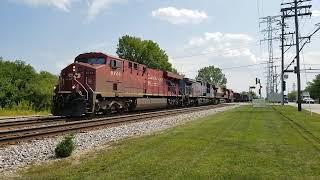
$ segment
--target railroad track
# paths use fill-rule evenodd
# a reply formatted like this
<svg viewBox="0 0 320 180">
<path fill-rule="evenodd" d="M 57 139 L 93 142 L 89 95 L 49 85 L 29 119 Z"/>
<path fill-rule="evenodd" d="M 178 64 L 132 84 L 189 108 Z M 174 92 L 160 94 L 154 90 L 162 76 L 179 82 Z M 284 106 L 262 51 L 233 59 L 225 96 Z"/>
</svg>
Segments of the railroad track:
<svg viewBox="0 0 320 180">
<path fill-rule="evenodd" d="M 109 117 L 100 118 L 78 121 L 66 122 L 58 124 L 54 124 L 45 126 L 32 127 L 20 129 L 8 130 L 4 131 L 0 131 L 0 145 L 14 144 L 15 143 L 26 140 L 31 140 L 36 138 L 75 132 L 82 130 L 94 129 L 112 125 L 131 122 L 149 120 L 153 118 L 158 118 L 187 113 L 196 112 L 225 106 L 227 105 L 212 105 L 208 106 L 196 107 L 177 109 L 171 110 L 165 110 L 146 113 L 141 113 L 137 114 Z"/>
<path fill-rule="evenodd" d="M 7 120 L 21 119 L 34 118 L 38 118 L 45 117 L 47 116 L 35 115 L 33 116 L 24 116 L 10 117 L 0 117 L 0 121 Z"/>
<path fill-rule="evenodd" d="M 0 130 L 11 128 L 23 127 L 28 126 L 40 124 L 43 124 L 53 122 L 60 119 L 60 122 L 63 117 L 51 116 L 44 116 L 40 117 L 34 116 L 36 117 L 26 117 L 20 118 L 22 117 L 14 118 L 4 118 L 0 120 Z"/>
<path fill-rule="evenodd" d="M 74 121 L 80 121 L 89 120 L 95 118 L 103 118 L 106 116 L 104 115 L 97 115 L 93 117 L 89 116 L 79 117 L 73 117 L 53 116 L 31 116 L 20 117 L 4 118 L 0 119 L 0 131 L 2 131 L 18 129 L 37 126 L 62 123 Z M 139 113 L 143 113 L 156 112 L 160 110 L 141 110 L 139 111 L 128 112 L 121 115 L 133 115 Z M 112 114 L 107 117 L 112 117 L 119 116 L 118 114 Z M 182 109 L 180 108 L 175 108 L 171 109 L 166 109 L 169 110 L 173 110 Z"/>
</svg>

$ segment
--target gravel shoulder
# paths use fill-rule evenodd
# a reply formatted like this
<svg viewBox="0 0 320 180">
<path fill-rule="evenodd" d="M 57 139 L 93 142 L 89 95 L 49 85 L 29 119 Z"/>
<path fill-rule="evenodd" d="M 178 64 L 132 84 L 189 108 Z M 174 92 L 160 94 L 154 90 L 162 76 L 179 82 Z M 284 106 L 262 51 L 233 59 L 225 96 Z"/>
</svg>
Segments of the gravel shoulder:
<svg viewBox="0 0 320 180">
<path fill-rule="evenodd" d="M 146 121 L 123 124 L 115 127 L 110 127 L 105 129 L 75 134 L 75 139 L 76 149 L 73 156 L 86 152 L 105 144 L 127 138 L 129 137 L 146 135 L 154 133 L 204 117 L 239 107 L 239 104 L 230 106 L 196 112 L 170 117 L 155 119 Z M 56 145 L 63 137 L 58 135 L 57 137 L 40 140 L 35 140 L 33 141 L 5 147 L 0 149 L 0 176 L 15 176 L 15 173 L 20 169 L 32 164 L 38 164 L 55 160 L 54 153 L 54 149 Z"/>
</svg>

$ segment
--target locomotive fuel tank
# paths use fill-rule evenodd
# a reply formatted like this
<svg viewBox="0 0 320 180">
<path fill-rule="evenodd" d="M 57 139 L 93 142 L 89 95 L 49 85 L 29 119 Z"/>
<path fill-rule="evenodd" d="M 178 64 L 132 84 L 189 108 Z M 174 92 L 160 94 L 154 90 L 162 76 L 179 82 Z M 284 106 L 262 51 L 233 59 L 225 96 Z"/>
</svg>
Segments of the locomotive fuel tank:
<svg viewBox="0 0 320 180">
<path fill-rule="evenodd" d="M 159 109 L 166 108 L 167 106 L 167 98 L 138 98 L 137 100 L 137 104 L 135 110 L 140 110 L 155 109 Z"/>
</svg>

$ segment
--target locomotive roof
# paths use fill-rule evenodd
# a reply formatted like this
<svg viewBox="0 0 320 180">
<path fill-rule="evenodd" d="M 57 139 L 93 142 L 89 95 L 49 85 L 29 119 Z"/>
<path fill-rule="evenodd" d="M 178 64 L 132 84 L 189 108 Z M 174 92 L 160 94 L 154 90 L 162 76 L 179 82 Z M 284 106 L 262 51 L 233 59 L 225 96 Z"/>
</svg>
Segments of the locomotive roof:
<svg viewBox="0 0 320 180">
<path fill-rule="evenodd" d="M 114 59 L 125 61 L 129 61 L 130 62 L 139 64 L 139 63 L 124 59 L 120 58 L 116 56 L 111 55 L 102 53 L 100 52 L 92 52 L 88 53 L 84 53 L 79 55 L 75 58 L 75 62 L 76 61 L 79 59 L 92 57 L 93 56 L 99 58 L 109 58 L 107 57 Z M 140 64 L 143 65 L 145 64 Z"/>
<path fill-rule="evenodd" d="M 75 58 L 75 62 L 81 59 L 86 58 L 94 57 L 99 58 L 110 58 L 123 61 L 127 61 L 144 66 L 146 66 L 146 65 L 131 61 L 114 56 L 107 54 L 106 54 L 99 52 L 92 52 L 88 53 L 84 53 L 79 55 Z M 183 76 L 170 72 L 166 71 L 162 71 L 165 72 L 166 76 L 172 78 L 177 79 L 181 79 L 179 80 L 183 79 Z"/>
</svg>

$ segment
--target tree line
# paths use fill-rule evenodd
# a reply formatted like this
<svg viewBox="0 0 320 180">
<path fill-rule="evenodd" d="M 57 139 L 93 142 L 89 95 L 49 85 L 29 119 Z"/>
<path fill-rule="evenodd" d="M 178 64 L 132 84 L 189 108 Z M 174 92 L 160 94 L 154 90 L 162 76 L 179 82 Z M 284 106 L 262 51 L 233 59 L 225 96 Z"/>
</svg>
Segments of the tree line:
<svg viewBox="0 0 320 180">
<path fill-rule="evenodd" d="M 30 65 L 18 60 L 16 61 L 5 60 L 0 57 L 0 108 L 10 108 L 16 106 L 22 103 L 36 110 L 47 110 L 51 108 L 51 101 L 53 93 L 53 89 L 58 80 L 57 76 L 45 71 L 38 72 Z M 140 38 L 126 35 L 119 38 L 119 41 L 117 49 L 117 55 L 121 58 L 144 64 L 151 68 L 178 73 L 169 61 L 169 58 L 165 51 L 161 49 L 158 44 L 150 40 L 143 40 Z M 201 81 L 219 86 L 225 86 L 227 82 L 225 76 L 220 69 L 213 66 L 211 66 L 200 69 L 196 78 L 196 79 Z"/>
<path fill-rule="evenodd" d="M 168 56 L 165 51 L 161 49 L 159 45 L 151 40 L 142 40 L 141 38 L 125 35 L 120 38 L 118 43 L 117 50 L 117 55 L 121 58 L 129 60 L 135 62 L 147 65 L 150 68 L 160 69 L 160 70 L 173 72 L 178 73 L 176 69 L 172 65 L 169 61 Z M 227 82 L 227 80 L 225 76 L 220 69 L 213 66 L 209 66 L 207 67 L 201 68 L 198 72 L 196 79 L 203 82 L 225 87 Z"/>
<path fill-rule="evenodd" d="M 18 105 L 22 103 L 36 110 L 47 110 L 51 108 L 51 100 L 54 86 L 58 80 L 57 76 L 45 71 L 37 72 L 35 70 L 32 66 L 22 61 L 13 61 L 5 60 L 0 57 L 0 108 L 10 108 Z M 139 38 L 126 35 L 127 36 L 120 37 L 117 49 L 117 53 L 119 57 L 139 63 L 144 64 L 151 68 L 159 69 L 165 71 L 177 72 L 169 61 L 168 56 L 164 50 L 162 50 L 158 44 L 150 40 L 143 40 Z M 208 83 L 225 87 L 227 80 L 221 69 L 213 66 L 208 66 L 199 70 L 196 79 Z M 318 75 L 315 80 L 309 83 L 306 89 L 314 99 L 320 99 L 320 75 Z M 289 99 L 293 97 L 293 93 L 288 95 Z"/>
<path fill-rule="evenodd" d="M 54 86 L 57 82 L 58 77 L 46 71 L 36 72 L 34 68 L 30 65 L 22 61 L 10 61 L 0 58 L 0 108 L 10 108 L 16 106 L 22 103 L 35 110 L 46 110 L 51 108 L 51 102 L 52 94 Z"/>
<path fill-rule="evenodd" d="M 317 75 L 315 79 L 313 81 L 309 82 L 307 87 L 306 89 L 310 94 L 310 96 L 314 99 L 318 100 L 320 103 L 320 74 L 318 75 Z"/>
<path fill-rule="evenodd" d="M 319 103 L 320 101 L 320 74 L 318 75 L 317 75 L 315 79 L 310 82 L 307 83 L 307 87 L 306 87 L 305 91 L 309 92 L 310 95 L 313 99 L 318 101 Z M 293 91 L 289 93 L 288 94 L 288 100 L 291 102 L 297 101 L 297 91 Z"/>
</svg>

